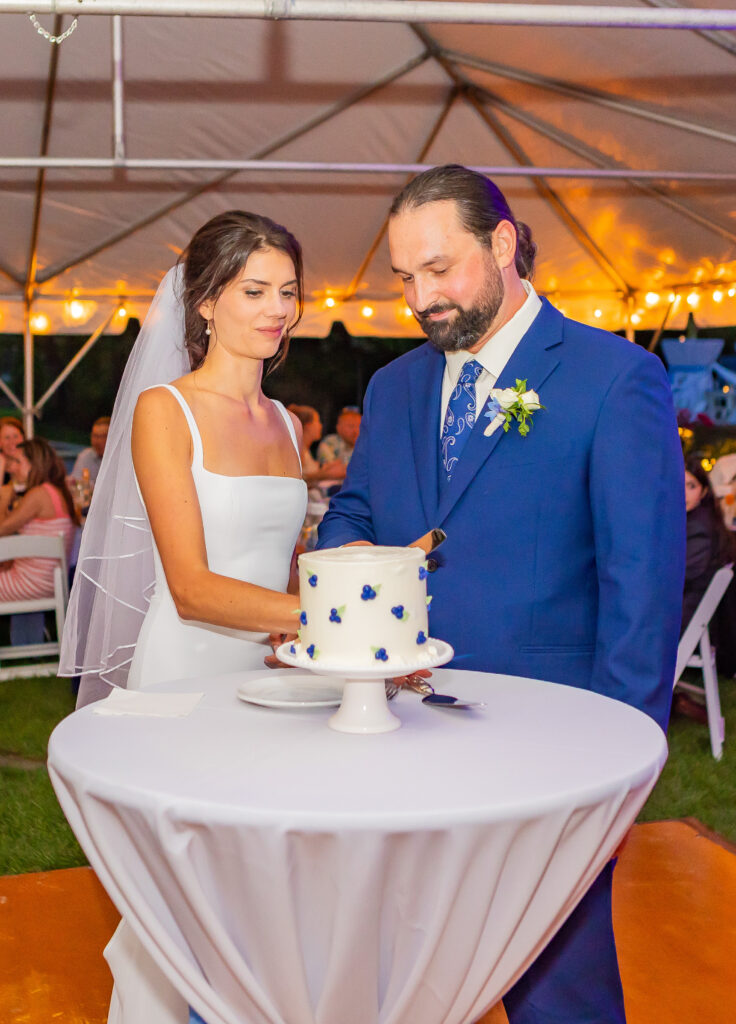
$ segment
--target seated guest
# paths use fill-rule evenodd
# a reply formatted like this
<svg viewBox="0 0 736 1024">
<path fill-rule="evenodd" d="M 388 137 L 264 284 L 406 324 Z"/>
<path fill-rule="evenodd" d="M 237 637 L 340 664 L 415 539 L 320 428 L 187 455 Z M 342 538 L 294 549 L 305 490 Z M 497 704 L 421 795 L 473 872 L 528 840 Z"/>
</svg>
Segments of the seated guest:
<svg viewBox="0 0 736 1024">
<path fill-rule="evenodd" d="M 22 422 L 14 417 L 9 416 L 0 418 L 0 475 L 2 475 L 2 485 L 7 485 L 12 480 L 7 461 L 12 458 L 17 448 L 25 439 L 25 435 Z"/>
<path fill-rule="evenodd" d="M 90 437 L 91 446 L 82 450 L 77 457 L 71 475 L 73 479 L 80 480 L 84 479 L 84 471 L 87 470 L 89 474 L 89 480 L 94 483 L 98 475 L 107 440 L 110 418 L 105 416 L 97 419 L 93 424 Z"/>
<path fill-rule="evenodd" d="M 686 461 L 685 472 L 686 530 L 686 564 L 681 633 L 685 629 L 717 569 L 734 560 L 736 540 L 726 528 L 715 499 L 708 475 L 697 457 L 689 457 Z"/>
<path fill-rule="evenodd" d="M 315 485 L 326 480 L 341 480 L 345 477 L 346 464 L 338 458 L 332 460 L 321 465 L 313 456 L 311 452 L 312 445 L 322 437 L 322 424 L 318 411 L 312 407 L 292 404 L 287 407 L 300 421 L 303 429 L 301 455 L 302 471 L 302 477 L 309 486 Z"/>
<path fill-rule="evenodd" d="M 736 540 L 726 528 L 711 487 L 708 475 L 697 457 L 689 457 L 685 464 L 686 542 L 686 561 L 681 634 L 685 630 L 716 571 L 722 566 L 733 561 L 736 556 Z M 705 723 L 707 719 L 704 707 L 683 693 L 676 693 L 673 704 L 674 709 Z"/>
<path fill-rule="evenodd" d="M 317 455 L 319 462 L 323 466 L 338 459 L 347 467 L 359 434 L 362 416 L 360 410 L 357 406 L 346 406 L 341 411 L 336 422 L 336 433 L 327 435 L 318 446 Z"/>
<path fill-rule="evenodd" d="M 38 438 L 20 444 L 15 454 L 11 471 L 16 479 L 26 483 L 26 493 L 11 511 L 7 505 L 0 506 L 0 537 L 14 534 L 35 535 L 60 535 L 64 540 L 67 559 L 70 553 L 76 522 L 76 515 L 73 502 L 66 484 L 64 465 L 46 440 Z M 54 560 L 46 558 L 23 558 L 4 564 L 0 570 L 0 600 L 25 600 L 53 595 L 53 580 Z"/>
</svg>

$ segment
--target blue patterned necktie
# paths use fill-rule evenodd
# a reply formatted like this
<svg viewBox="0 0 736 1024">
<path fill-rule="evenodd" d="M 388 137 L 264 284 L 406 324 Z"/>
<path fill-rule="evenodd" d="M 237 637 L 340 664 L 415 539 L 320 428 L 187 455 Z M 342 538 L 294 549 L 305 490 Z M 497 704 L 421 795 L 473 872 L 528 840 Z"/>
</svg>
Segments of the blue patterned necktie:
<svg viewBox="0 0 736 1024">
<path fill-rule="evenodd" d="M 451 394 L 446 413 L 441 438 L 441 447 L 442 465 L 441 484 L 448 484 L 476 420 L 476 382 L 483 369 L 482 365 L 472 358 L 464 364 L 457 383 Z"/>
</svg>

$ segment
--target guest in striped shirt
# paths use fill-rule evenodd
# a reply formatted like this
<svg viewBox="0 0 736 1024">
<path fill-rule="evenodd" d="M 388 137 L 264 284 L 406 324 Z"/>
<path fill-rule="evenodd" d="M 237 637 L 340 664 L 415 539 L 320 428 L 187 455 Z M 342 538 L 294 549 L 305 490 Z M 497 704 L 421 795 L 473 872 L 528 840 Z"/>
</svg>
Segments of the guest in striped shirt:
<svg viewBox="0 0 736 1024">
<path fill-rule="evenodd" d="M 70 553 L 77 517 L 72 498 L 66 483 L 64 465 L 49 444 L 41 437 L 21 443 L 13 456 L 9 457 L 10 470 L 17 481 L 26 483 L 26 492 L 18 503 L 10 511 L 5 487 L 0 501 L 0 537 L 14 534 L 39 535 L 61 535 L 65 543 L 67 559 Z M 54 560 L 43 558 L 24 558 L 0 565 L 0 600 L 24 600 L 47 596 L 53 594 L 53 578 Z"/>
</svg>

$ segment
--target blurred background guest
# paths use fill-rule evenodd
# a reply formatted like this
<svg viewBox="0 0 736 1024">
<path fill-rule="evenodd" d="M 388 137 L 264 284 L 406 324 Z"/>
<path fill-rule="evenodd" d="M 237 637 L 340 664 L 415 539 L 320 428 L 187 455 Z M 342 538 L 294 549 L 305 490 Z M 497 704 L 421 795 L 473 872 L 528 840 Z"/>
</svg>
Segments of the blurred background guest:
<svg viewBox="0 0 736 1024">
<path fill-rule="evenodd" d="M 708 475 L 698 457 L 688 457 L 685 463 L 686 541 L 686 562 L 681 633 L 685 630 L 716 571 L 722 566 L 736 560 L 736 538 L 726 527 Z M 719 669 L 723 672 L 723 665 L 736 659 L 736 621 L 729 621 L 735 614 L 733 596 L 727 592 L 711 622 L 711 638 L 716 648 Z M 707 724 L 706 708 L 683 692 L 676 691 L 673 701 L 673 710 Z M 728 674 L 732 675 L 736 669 L 735 665 Z"/>
<path fill-rule="evenodd" d="M 327 435 L 318 446 L 317 455 L 320 465 L 324 466 L 338 460 L 347 468 L 359 435 L 362 415 L 358 406 L 346 406 L 339 413 L 336 425 L 336 433 Z"/>
<path fill-rule="evenodd" d="M 722 566 L 733 561 L 736 556 L 736 538 L 727 530 L 713 492 L 708 474 L 697 457 L 689 457 L 685 464 L 686 540 L 686 565 L 683 601 L 682 630 L 684 631 L 716 571 Z"/>
<path fill-rule="evenodd" d="M 0 473 L 2 477 L 2 485 L 9 484 L 11 477 L 8 462 L 14 455 L 17 448 L 25 439 L 25 435 L 22 422 L 14 417 L 8 416 L 0 418 Z"/>
<path fill-rule="evenodd" d="M 71 475 L 76 480 L 85 480 L 85 470 L 88 471 L 88 479 L 93 485 L 98 475 L 107 440 L 110 421 L 110 417 L 105 416 L 97 419 L 92 426 L 90 438 L 91 446 L 82 450 L 77 457 Z"/>
<path fill-rule="evenodd" d="M 59 535 L 63 538 L 68 562 L 76 524 L 76 511 L 65 478 L 65 466 L 46 440 L 37 438 L 20 444 L 12 458 L 11 474 L 26 486 L 26 491 L 12 508 L 9 500 L 10 492 L 5 486 L 0 493 L 0 537 L 14 534 L 37 535 Z M 28 600 L 53 595 L 54 560 L 46 558 L 25 558 L 0 564 L 0 600 Z M 43 640 L 44 618 L 42 612 L 11 616 L 10 642 L 16 644 L 39 642 Z"/>
<path fill-rule="evenodd" d="M 715 496 L 720 502 L 722 511 L 727 527 L 734 529 L 734 519 L 736 515 L 736 453 L 729 453 L 718 458 L 712 468 L 709 475 L 710 483 Z"/>
<path fill-rule="evenodd" d="M 302 422 L 303 436 L 301 453 L 302 469 L 302 476 L 310 487 L 326 480 L 332 481 L 344 479 L 347 464 L 338 457 L 322 464 L 312 455 L 312 447 L 322 436 L 322 424 L 318 411 L 311 406 L 291 404 L 287 408 Z"/>
</svg>

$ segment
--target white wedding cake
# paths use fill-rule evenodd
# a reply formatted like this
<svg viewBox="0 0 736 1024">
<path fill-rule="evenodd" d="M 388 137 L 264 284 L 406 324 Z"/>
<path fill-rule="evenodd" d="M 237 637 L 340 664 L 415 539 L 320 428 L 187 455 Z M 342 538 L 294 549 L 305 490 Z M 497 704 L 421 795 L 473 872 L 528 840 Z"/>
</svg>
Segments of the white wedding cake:
<svg viewBox="0 0 736 1024">
<path fill-rule="evenodd" d="M 300 591 L 300 638 L 291 647 L 291 654 L 310 660 L 309 664 L 350 668 L 375 668 L 384 663 L 388 674 L 401 674 L 401 667 L 434 660 L 438 651 L 428 636 L 428 599 L 426 591 L 427 570 L 423 551 L 418 548 L 375 546 L 357 546 L 303 553 L 298 559 Z"/>
</svg>

